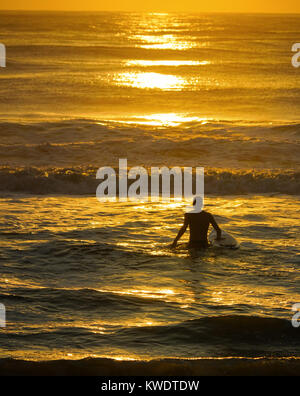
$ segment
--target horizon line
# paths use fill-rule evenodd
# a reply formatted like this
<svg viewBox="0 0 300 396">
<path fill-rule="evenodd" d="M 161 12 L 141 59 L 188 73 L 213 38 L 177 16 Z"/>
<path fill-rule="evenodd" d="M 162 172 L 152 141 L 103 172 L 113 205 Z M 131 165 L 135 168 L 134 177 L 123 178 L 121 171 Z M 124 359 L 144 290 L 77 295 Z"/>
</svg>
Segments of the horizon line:
<svg viewBox="0 0 300 396">
<path fill-rule="evenodd" d="M 300 15 L 300 10 L 299 12 L 285 11 L 278 12 L 274 11 L 272 12 L 258 11 L 178 11 L 150 11 L 116 10 L 93 10 L 95 9 L 87 10 L 80 10 L 58 9 L 0 9 L 0 12 L 4 11 L 11 12 L 70 12 L 75 13 L 86 12 L 90 12 L 125 13 L 136 13 L 159 14 L 183 13 L 196 14 L 254 14 L 277 15 Z"/>
</svg>

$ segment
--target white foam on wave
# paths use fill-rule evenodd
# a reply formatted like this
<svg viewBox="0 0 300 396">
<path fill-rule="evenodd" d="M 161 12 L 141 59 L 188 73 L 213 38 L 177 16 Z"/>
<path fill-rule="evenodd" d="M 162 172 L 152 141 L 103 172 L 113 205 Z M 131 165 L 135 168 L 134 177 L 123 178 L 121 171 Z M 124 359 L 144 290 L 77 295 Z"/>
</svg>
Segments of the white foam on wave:
<svg viewBox="0 0 300 396">
<path fill-rule="evenodd" d="M 39 194 L 61 194 L 84 195 L 94 195 L 99 182 L 96 178 L 97 169 L 92 167 L 84 168 L 79 167 L 67 168 L 50 168 L 46 169 L 33 167 L 19 168 L 2 167 L 0 170 L 0 191 L 17 192 Z M 279 193 L 284 194 L 300 195 L 300 172 L 291 170 L 283 172 L 278 170 L 271 171 L 243 170 L 233 170 L 207 169 L 205 173 L 205 193 L 218 195 Z"/>
</svg>

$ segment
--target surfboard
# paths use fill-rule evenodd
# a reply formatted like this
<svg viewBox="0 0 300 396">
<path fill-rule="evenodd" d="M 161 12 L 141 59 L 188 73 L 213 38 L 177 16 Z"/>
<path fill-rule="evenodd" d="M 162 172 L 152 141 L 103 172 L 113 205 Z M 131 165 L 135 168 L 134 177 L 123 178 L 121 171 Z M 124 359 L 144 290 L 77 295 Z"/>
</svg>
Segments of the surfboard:
<svg viewBox="0 0 300 396">
<path fill-rule="evenodd" d="M 240 243 L 230 234 L 223 230 L 222 229 L 222 234 L 221 238 L 222 238 L 219 242 L 217 239 L 217 234 L 215 230 L 212 230 L 209 235 L 208 240 L 209 238 L 209 241 L 213 247 L 219 247 L 226 248 L 237 249 L 240 247 Z"/>
</svg>

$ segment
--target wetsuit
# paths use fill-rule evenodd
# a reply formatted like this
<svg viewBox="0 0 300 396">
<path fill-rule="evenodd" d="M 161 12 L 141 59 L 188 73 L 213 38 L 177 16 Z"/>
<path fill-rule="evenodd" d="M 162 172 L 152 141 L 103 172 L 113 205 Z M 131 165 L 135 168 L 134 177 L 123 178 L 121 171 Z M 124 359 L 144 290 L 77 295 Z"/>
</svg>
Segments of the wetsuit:
<svg viewBox="0 0 300 396">
<path fill-rule="evenodd" d="M 209 245 L 207 237 L 209 226 L 211 223 L 217 231 L 221 231 L 220 230 L 213 216 L 209 213 L 205 211 L 202 211 L 198 213 L 185 213 L 185 220 L 188 224 L 190 229 L 190 236 L 189 240 L 188 247 L 193 248 L 207 248 Z"/>
</svg>

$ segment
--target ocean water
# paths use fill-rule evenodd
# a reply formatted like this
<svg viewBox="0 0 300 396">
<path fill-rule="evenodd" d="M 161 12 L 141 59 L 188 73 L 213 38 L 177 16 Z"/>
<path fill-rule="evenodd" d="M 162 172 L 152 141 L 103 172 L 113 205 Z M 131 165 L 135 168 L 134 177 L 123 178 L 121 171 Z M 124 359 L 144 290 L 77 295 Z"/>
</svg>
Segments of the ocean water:
<svg viewBox="0 0 300 396">
<path fill-rule="evenodd" d="M 177 359 L 159 365 L 172 369 L 178 363 L 185 372 L 204 373 L 221 367 L 244 367 L 244 374 L 265 368 L 272 374 L 294 362 L 299 370 L 300 330 L 292 327 L 292 306 L 300 301 L 299 274 L 300 119 L 299 70 L 291 66 L 291 45 L 299 40 L 299 15 L 148 14 L 128 13 L 40 13 L 0 12 L 0 41 L 7 46 L 7 68 L 0 68 L 0 302 L 7 308 L 7 327 L 0 329 L 0 367 L 18 367 L 16 359 L 41 361 L 63 359 L 67 361 L 90 358 L 88 370 L 95 370 L 101 359 L 130 360 Z M 99 203 L 95 196 L 97 186 L 96 171 L 101 166 L 118 166 L 119 158 L 128 158 L 128 166 L 203 166 L 205 170 L 205 207 L 214 214 L 222 229 L 231 233 L 242 243 L 239 250 L 209 249 L 194 256 L 185 248 L 186 236 L 174 252 L 167 248 L 183 221 L 184 202 L 133 202 Z M 116 370 L 115 364 L 104 361 L 107 373 Z M 194 365 L 186 359 L 201 359 Z"/>
<path fill-rule="evenodd" d="M 50 360 L 61 358 L 106 357 L 133 359 L 219 357 L 300 357 L 299 329 L 291 327 L 292 305 L 300 300 L 299 285 L 299 199 L 289 196 L 255 196 L 207 197 L 206 208 L 215 214 L 222 228 L 236 236 L 242 244 L 240 250 L 213 249 L 192 256 L 184 247 L 185 239 L 174 252 L 167 247 L 182 221 L 185 206 L 180 203 L 99 203 L 95 197 L 20 196 L 1 198 L 1 302 L 6 305 L 8 322 L 5 330 L 1 330 L 1 357 Z"/>
<path fill-rule="evenodd" d="M 294 54 L 291 50 L 293 44 L 299 41 L 299 15 L 188 14 L 90 13 L 42 13 L 0 12 L 0 41 L 7 46 L 7 69 L 1 69 L 1 113 L 4 117 L 14 117 L 22 120 L 24 116 L 46 117 L 59 115 L 63 117 L 84 117 L 133 120 L 153 123 L 163 121 L 170 122 L 188 118 L 266 121 L 299 121 L 299 70 L 291 66 L 291 59 Z M 171 112 L 177 116 L 172 120 Z"/>
</svg>

